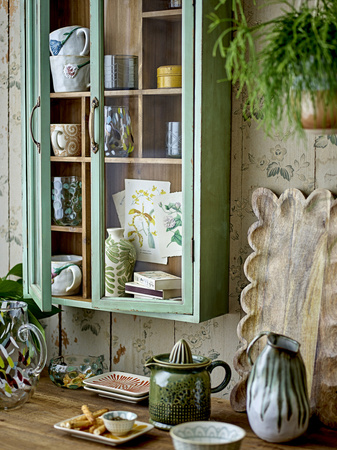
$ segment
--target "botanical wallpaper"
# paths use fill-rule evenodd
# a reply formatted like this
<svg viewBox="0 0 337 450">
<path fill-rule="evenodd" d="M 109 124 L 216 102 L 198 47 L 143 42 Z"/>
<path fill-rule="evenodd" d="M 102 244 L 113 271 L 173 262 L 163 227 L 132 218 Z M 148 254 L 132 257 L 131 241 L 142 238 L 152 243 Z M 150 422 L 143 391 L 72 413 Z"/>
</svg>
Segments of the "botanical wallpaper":
<svg viewBox="0 0 337 450">
<path fill-rule="evenodd" d="M 320 136 L 308 135 L 306 140 L 298 140 L 292 133 L 291 124 L 286 124 L 284 134 L 275 134 L 267 137 L 255 124 L 244 120 L 242 114 L 242 101 L 233 88 L 232 106 L 231 183 L 230 266 L 230 309 L 228 314 L 200 324 L 189 324 L 173 321 L 123 314 L 118 314 L 65 307 L 60 317 L 56 316 L 44 321 L 48 342 L 49 359 L 60 352 L 69 354 L 74 353 L 104 354 L 106 370 L 120 370 L 141 374 L 148 374 L 143 364 L 152 355 L 169 352 L 176 341 L 182 337 L 189 342 L 193 353 L 227 361 L 233 369 L 232 380 L 225 390 L 216 395 L 226 398 L 239 377 L 233 366 L 233 357 L 238 347 L 237 326 L 243 314 L 240 305 L 240 295 L 243 288 L 248 283 L 243 271 L 243 263 L 251 251 L 247 239 L 248 228 L 256 220 L 251 207 L 251 194 L 257 187 L 267 187 L 279 195 L 288 188 L 298 188 L 306 194 L 317 188 L 326 188 L 337 194 L 337 136 Z M 19 0 L 0 1 L 0 88 L 1 104 L 9 106 L 0 108 L 0 248 L 2 257 L 0 261 L 0 273 L 5 274 L 9 268 L 22 260 L 22 227 L 20 166 L 21 161 L 20 94 L 20 21 Z M 263 16 L 276 12 L 276 7 L 272 5 L 264 11 L 254 7 L 252 1 L 246 1 L 246 9 L 251 21 L 261 20 Z M 221 380 L 222 370 L 217 368 L 212 375 L 213 387 Z"/>
</svg>

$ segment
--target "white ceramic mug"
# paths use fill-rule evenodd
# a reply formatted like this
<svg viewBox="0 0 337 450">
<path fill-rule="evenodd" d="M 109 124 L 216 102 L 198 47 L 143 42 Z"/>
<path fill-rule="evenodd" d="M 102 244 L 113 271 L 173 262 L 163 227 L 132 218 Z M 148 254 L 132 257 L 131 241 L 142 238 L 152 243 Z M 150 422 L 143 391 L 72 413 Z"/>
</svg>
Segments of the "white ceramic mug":
<svg viewBox="0 0 337 450">
<path fill-rule="evenodd" d="M 68 296 L 77 294 L 80 290 L 82 279 L 82 273 L 81 269 L 82 261 L 82 257 L 75 255 L 54 255 L 51 259 L 52 295 L 57 296 Z"/>
<path fill-rule="evenodd" d="M 52 56 L 65 55 L 74 55 L 85 56 L 89 54 L 90 48 L 90 30 L 86 28 L 76 25 L 65 27 L 55 30 L 49 34 L 49 45 L 50 51 Z"/>
<path fill-rule="evenodd" d="M 81 124 L 51 124 L 50 127 L 51 142 L 53 150 L 55 156 L 79 156 L 81 153 Z"/>
<path fill-rule="evenodd" d="M 90 84 L 90 58 L 87 56 L 78 56 L 74 55 L 66 56 L 50 56 L 50 64 L 52 75 L 54 90 L 56 92 L 72 92 L 85 91 L 89 90 Z"/>
</svg>

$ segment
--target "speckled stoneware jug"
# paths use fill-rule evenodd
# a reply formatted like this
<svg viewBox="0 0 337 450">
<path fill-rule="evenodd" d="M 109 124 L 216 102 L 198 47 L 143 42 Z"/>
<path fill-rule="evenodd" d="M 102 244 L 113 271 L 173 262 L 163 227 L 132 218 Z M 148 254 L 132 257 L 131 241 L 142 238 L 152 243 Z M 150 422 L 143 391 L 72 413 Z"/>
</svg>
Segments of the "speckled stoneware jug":
<svg viewBox="0 0 337 450">
<path fill-rule="evenodd" d="M 151 368 L 149 404 L 150 422 L 158 428 L 168 430 L 173 426 L 184 422 L 208 420 L 210 418 L 211 400 L 210 395 L 220 391 L 226 387 L 231 377 L 231 370 L 228 364 L 220 360 L 212 362 L 209 358 L 192 354 L 187 342 L 182 339 L 176 343 L 170 354 L 161 354 L 150 359 L 144 366 Z M 225 375 L 223 381 L 215 388 L 211 388 L 210 374 L 214 368 L 219 366 L 225 368 Z"/>
<path fill-rule="evenodd" d="M 299 350 L 300 344 L 291 338 L 271 332 L 263 331 L 253 339 L 247 349 L 248 360 L 253 367 L 248 379 L 247 388 L 247 414 L 251 428 L 257 436 L 264 440 L 275 443 L 289 441 L 298 437 L 307 430 L 309 418 L 309 405 L 305 367 Z M 251 358 L 252 346 L 263 336 L 267 336 L 267 343 L 254 364 Z"/>
</svg>

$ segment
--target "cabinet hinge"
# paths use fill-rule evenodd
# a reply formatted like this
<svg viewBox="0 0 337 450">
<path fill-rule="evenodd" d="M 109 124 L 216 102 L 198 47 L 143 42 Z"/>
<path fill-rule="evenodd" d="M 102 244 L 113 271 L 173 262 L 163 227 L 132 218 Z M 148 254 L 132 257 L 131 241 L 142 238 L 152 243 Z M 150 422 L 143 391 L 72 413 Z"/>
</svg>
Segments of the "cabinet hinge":
<svg viewBox="0 0 337 450">
<path fill-rule="evenodd" d="M 194 261 L 194 240 L 192 237 L 191 242 L 191 258 L 193 264 Z"/>
</svg>

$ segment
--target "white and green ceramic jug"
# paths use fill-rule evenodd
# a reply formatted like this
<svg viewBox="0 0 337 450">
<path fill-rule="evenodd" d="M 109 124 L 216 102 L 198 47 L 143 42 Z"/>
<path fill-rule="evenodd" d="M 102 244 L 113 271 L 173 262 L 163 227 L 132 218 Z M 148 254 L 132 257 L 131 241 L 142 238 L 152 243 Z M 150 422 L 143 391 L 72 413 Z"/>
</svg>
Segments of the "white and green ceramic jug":
<svg viewBox="0 0 337 450">
<path fill-rule="evenodd" d="M 253 367 L 248 379 L 247 388 L 247 413 L 250 425 L 255 434 L 263 440 L 276 443 L 289 441 L 298 437 L 307 430 L 309 418 L 309 405 L 305 367 L 299 350 L 300 344 L 291 338 L 271 332 L 263 331 L 252 340 L 247 349 L 248 358 Z M 251 358 L 252 346 L 263 336 L 267 336 L 267 343 L 254 364 Z"/>
<path fill-rule="evenodd" d="M 126 239 L 124 239 L 124 228 L 107 228 L 108 236 L 105 242 L 105 296 L 122 297 L 125 295 L 125 283 L 132 280 L 133 272 L 136 260 L 136 250 L 132 243 Z"/>
</svg>

